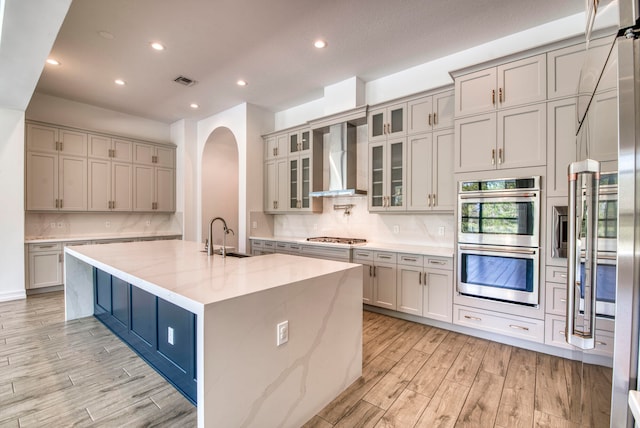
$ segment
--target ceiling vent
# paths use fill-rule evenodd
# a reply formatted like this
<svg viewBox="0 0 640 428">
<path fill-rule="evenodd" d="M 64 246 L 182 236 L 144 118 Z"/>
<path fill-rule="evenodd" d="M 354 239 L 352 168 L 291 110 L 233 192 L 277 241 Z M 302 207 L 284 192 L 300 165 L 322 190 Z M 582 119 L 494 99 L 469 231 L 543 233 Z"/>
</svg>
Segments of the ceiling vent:
<svg viewBox="0 0 640 428">
<path fill-rule="evenodd" d="M 187 77 L 183 76 L 179 76 L 174 79 L 174 82 L 181 84 L 188 87 L 192 86 L 197 83 L 196 82 L 196 81 Z"/>
</svg>

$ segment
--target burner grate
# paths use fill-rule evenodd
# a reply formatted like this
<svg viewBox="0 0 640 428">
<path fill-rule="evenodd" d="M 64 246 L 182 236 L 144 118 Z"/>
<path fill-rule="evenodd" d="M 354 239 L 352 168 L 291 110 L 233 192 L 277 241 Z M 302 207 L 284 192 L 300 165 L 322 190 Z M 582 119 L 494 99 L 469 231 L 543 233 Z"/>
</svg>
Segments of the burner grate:
<svg viewBox="0 0 640 428">
<path fill-rule="evenodd" d="M 307 239 L 308 242 L 331 243 L 351 245 L 363 244 L 367 242 L 367 239 L 351 238 L 329 237 L 312 237 Z"/>
</svg>

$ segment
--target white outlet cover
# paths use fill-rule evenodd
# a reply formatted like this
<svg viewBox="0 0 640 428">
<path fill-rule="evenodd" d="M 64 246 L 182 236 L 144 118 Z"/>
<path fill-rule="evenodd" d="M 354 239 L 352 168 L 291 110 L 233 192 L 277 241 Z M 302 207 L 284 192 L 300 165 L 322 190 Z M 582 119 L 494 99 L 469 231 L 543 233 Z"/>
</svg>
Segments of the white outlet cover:
<svg viewBox="0 0 640 428">
<path fill-rule="evenodd" d="M 397 234 L 398 232 L 399 234 L 399 225 L 394 225 L 393 228 L 393 233 Z"/>
<path fill-rule="evenodd" d="M 168 331 L 167 340 L 170 345 L 174 345 L 174 330 L 172 327 L 168 327 Z"/>
<path fill-rule="evenodd" d="M 288 320 L 277 324 L 277 346 L 280 346 L 288 342 L 289 330 L 288 324 Z"/>
<path fill-rule="evenodd" d="M 110 228 L 110 221 L 106 221 L 105 224 L 105 226 L 106 228 Z"/>
<path fill-rule="evenodd" d="M 252 224 L 252 229 L 257 229 L 258 225 L 257 221 L 253 221 Z"/>
</svg>

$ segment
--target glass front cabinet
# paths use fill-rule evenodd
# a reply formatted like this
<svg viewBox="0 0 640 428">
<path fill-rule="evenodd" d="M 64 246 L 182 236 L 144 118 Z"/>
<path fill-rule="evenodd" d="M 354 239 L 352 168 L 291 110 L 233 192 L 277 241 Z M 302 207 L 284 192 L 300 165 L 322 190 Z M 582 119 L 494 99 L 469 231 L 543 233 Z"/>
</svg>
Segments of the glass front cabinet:
<svg viewBox="0 0 640 428">
<path fill-rule="evenodd" d="M 312 167 L 311 162 L 311 157 L 302 155 L 289 158 L 289 185 L 290 189 L 289 196 L 289 210 L 311 210 L 311 199 L 309 195 L 311 188 Z"/>
<path fill-rule="evenodd" d="M 369 144 L 369 164 L 370 178 L 369 189 L 369 211 L 401 211 L 406 209 L 406 138 L 398 138 L 383 142 L 373 143 Z"/>
</svg>

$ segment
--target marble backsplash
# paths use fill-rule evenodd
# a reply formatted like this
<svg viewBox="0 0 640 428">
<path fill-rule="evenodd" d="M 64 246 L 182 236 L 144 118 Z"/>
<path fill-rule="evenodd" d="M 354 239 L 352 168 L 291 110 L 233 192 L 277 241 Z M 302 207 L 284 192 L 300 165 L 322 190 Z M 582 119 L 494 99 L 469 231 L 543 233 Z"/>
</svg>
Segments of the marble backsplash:
<svg viewBox="0 0 640 428">
<path fill-rule="evenodd" d="M 31 213 L 27 212 L 25 216 L 25 239 L 77 238 L 85 236 L 125 235 L 138 234 L 142 235 L 165 234 L 182 234 L 181 213 L 135 213 L 131 212 L 121 213 Z"/>
<path fill-rule="evenodd" d="M 368 212 L 366 196 L 346 198 L 324 198 L 323 214 L 308 214 L 274 215 L 273 223 L 273 236 L 297 238 L 315 236 L 333 236 L 357 238 L 365 238 L 370 242 L 421 245 L 452 248 L 454 244 L 454 233 L 455 221 L 452 213 L 440 214 L 433 213 L 425 214 L 374 214 Z M 354 204 L 350 214 L 346 215 L 344 210 L 334 210 L 333 205 Z"/>
</svg>

